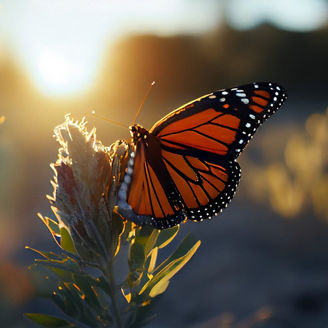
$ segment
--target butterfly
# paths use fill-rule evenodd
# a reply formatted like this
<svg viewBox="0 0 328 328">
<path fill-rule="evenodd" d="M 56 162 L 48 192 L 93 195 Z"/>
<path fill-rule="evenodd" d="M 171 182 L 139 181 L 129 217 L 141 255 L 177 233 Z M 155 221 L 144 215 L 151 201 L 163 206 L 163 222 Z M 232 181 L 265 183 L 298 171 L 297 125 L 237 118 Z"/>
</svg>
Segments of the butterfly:
<svg viewBox="0 0 328 328">
<path fill-rule="evenodd" d="M 225 208 L 233 198 L 241 176 L 241 171 L 237 159 L 260 125 L 274 113 L 278 110 L 287 97 L 283 88 L 277 84 L 266 82 L 258 82 L 227 89 L 219 90 L 192 101 L 171 112 L 160 120 L 148 131 L 137 123 L 129 127 L 132 139 L 130 144 L 133 150 L 129 156 L 123 181 L 119 188 L 117 210 L 121 216 L 140 225 L 148 224 L 158 229 L 165 229 L 176 225 L 186 220 L 201 221 L 215 216 Z"/>
</svg>

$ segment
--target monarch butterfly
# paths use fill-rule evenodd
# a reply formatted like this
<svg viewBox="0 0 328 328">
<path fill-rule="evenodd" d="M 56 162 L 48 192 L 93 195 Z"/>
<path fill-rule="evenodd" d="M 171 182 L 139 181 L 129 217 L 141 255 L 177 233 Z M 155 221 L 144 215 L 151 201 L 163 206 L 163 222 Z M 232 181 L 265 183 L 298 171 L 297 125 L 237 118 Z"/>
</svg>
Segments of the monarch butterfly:
<svg viewBox="0 0 328 328">
<path fill-rule="evenodd" d="M 254 134 L 259 126 L 277 110 L 287 98 L 286 94 L 283 88 L 277 84 L 265 82 L 259 82 L 217 91 L 199 98 L 186 104 L 171 112 L 160 120 L 148 131 L 139 124 L 130 126 L 132 152 L 130 153 L 123 181 L 118 192 L 117 212 L 125 218 L 132 221 L 139 225 L 149 224 L 159 229 L 165 229 L 176 225 L 187 219 L 195 221 L 201 221 L 215 216 L 225 208 L 231 200 L 239 182 L 241 173 L 237 158 Z"/>
</svg>

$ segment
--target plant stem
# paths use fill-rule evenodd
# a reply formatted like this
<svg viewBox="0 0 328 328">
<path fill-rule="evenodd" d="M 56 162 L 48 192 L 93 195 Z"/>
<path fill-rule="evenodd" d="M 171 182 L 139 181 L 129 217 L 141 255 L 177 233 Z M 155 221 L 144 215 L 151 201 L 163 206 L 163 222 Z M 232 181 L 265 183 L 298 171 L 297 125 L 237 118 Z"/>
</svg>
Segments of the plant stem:
<svg viewBox="0 0 328 328">
<path fill-rule="evenodd" d="M 111 294 L 110 296 L 112 301 L 114 320 L 115 318 L 117 328 L 121 328 L 123 327 L 122 324 L 119 309 L 116 296 L 116 286 L 114 273 L 113 268 L 113 261 L 111 260 L 108 265 L 107 276 L 109 281 L 109 285 L 111 289 Z"/>
</svg>

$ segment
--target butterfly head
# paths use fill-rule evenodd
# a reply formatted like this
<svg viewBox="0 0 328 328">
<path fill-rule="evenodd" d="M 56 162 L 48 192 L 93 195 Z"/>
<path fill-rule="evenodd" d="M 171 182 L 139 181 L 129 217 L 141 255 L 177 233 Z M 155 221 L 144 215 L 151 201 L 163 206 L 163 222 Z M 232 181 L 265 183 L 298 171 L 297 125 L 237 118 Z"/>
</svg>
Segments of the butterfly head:
<svg viewBox="0 0 328 328">
<path fill-rule="evenodd" d="M 129 127 L 131 136 L 132 136 L 133 142 L 135 145 L 139 142 L 144 140 L 148 138 L 149 132 L 139 124 L 135 124 Z"/>
</svg>

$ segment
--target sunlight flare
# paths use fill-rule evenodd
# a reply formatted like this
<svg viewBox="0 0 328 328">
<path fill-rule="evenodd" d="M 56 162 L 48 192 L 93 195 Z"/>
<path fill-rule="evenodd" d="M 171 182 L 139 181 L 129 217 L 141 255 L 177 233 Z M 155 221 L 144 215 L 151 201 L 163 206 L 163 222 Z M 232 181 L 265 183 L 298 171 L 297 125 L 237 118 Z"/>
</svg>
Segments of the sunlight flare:
<svg viewBox="0 0 328 328">
<path fill-rule="evenodd" d="M 52 95 L 65 94 L 70 94 L 75 93 L 87 87 L 90 76 L 92 72 L 89 71 L 87 66 L 82 68 L 78 61 L 63 55 L 47 49 L 40 52 L 39 58 L 36 62 L 36 66 L 34 70 L 34 77 L 35 81 L 40 88 L 47 93 Z"/>
</svg>

